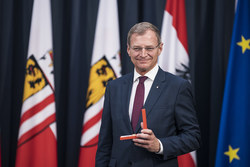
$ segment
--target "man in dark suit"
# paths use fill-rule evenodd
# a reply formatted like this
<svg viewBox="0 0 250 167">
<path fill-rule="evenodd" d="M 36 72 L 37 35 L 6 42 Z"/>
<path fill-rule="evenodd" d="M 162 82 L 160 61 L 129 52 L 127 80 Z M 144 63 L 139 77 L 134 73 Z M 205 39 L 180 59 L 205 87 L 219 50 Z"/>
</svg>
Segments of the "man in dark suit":
<svg viewBox="0 0 250 167">
<path fill-rule="evenodd" d="M 144 167 L 164 167 L 178 167 L 177 156 L 183 154 L 190 152 L 199 148 L 200 142 L 200 134 L 198 122 L 196 116 L 195 105 L 190 83 L 187 81 L 162 70 L 157 64 L 158 57 L 162 51 L 163 45 L 160 38 L 159 30 L 153 25 L 146 22 L 136 24 L 131 28 L 128 34 L 127 47 L 127 51 L 135 67 L 134 72 L 126 75 L 108 83 L 105 94 L 105 99 L 103 111 L 102 122 L 99 137 L 98 149 L 96 155 L 96 167 L 106 166 L 129 167 L 127 166 Z M 145 108 L 147 117 L 147 125 L 148 129 L 143 129 L 141 112 L 141 108 Z M 121 135 L 136 134 L 137 138 L 132 140 L 120 140 Z"/>
</svg>

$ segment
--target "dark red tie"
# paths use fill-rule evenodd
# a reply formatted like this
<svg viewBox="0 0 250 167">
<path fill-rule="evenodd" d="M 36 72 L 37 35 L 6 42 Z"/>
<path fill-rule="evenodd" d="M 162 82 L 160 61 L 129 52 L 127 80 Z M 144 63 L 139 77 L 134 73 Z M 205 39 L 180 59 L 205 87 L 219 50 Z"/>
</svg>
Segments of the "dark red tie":
<svg viewBox="0 0 250 167">
<path fill-rule="evenodd" d="M 143 76 L 139 77 L 139 84 L 137 86 L 134 102 L 132 115 L 132 119 L 131 121 L 134 132 L 135 132 L 136 126 L 138 122 L 140 113 L 141 113 L 141 110 L 143 106 L 144 100 L 144 82 L 147 78 L 146 76 Z"/>
</svg>

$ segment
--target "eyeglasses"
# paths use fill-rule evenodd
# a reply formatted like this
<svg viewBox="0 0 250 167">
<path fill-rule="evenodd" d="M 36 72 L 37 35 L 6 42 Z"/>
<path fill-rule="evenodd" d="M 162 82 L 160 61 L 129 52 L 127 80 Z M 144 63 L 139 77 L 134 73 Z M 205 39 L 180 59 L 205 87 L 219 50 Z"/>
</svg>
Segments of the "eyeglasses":
<svg viewBox="0 0 250 167">
<path fill-rule="evenodd" d="M 160 44 L 160 42 L 157 46 L 153 47 L 136 47 L 138 46 L 130 48 L 135 52 L 142 52 L 142 51 L 144 48 L 147 53 L 154 51 L 157 47 L 158 48 Z"/>
</svg>

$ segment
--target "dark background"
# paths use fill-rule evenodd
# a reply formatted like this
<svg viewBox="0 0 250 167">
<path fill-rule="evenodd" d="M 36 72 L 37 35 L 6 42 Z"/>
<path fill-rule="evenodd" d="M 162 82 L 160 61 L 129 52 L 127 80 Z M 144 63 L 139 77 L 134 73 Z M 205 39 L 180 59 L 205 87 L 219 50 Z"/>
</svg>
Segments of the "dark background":
<svg viewBox="0 0 250 167">
<path fill-rule="evenodd" d="M 95 27 L 99 0 L 52 0 L 53 43 L 54 53 L 57 124 L 58 146 L 58 159 L 59 167 L 77 167 L 83 116 L 85 108 L 85 102 L 93 44 Z M 201 130 L 202 140 L 202 145 L 197 154 L 199 167 L 213 167 L 215 158 L 217 139 L 223 94 L 224 84 L 234 16 L 234 0 L 186 0 L 186 9 L 188 36 L 188 41 L 192 82 L 194 88 L 197 104 L 197 112 Z M 15 163 L 15 155 L 22 100 L 25 67 L 28 47 L 29 34 L 33 0 L 0 0 L 0 85 L 1 137 L 2 167 L 12 167 Z M 133 67 L 126 52 L 126 35 L 131 26 L 138 22 L 144 21 L 148 21 L 154 24 L 161 30 L 162 21 L 166 0 L 118 0 L 119 19 L 121 46 L 122 70 L 123 74 L 132 71 Z"/>
</svg>

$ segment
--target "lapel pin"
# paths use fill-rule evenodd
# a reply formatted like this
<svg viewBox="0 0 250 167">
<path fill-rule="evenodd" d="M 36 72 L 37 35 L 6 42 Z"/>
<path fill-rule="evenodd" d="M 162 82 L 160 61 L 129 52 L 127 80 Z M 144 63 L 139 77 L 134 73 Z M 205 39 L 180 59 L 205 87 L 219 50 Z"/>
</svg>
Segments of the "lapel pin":
<svg viewBox="0 0 250 167">
<path fill-rule="evenodd" d="M 159 87 L 160 86 L 156 86 L 157 90 Z"/>
</svg>

